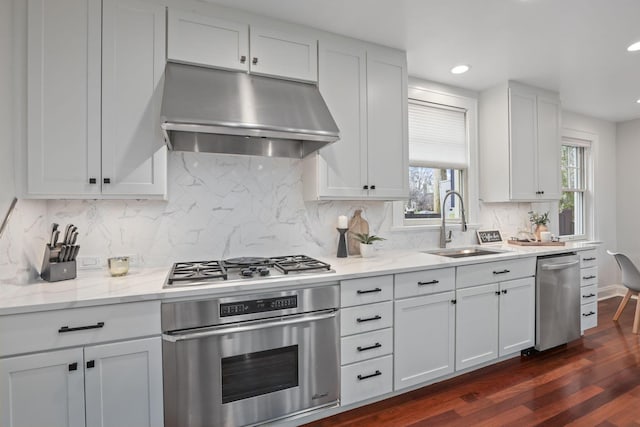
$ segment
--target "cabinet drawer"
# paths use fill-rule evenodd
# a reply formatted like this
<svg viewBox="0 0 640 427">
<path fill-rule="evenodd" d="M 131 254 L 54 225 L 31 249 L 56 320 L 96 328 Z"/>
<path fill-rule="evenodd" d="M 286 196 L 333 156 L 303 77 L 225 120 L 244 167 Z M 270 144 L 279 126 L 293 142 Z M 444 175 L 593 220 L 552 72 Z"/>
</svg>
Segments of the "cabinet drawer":
<svg viewBox="0 0 640 427">
<path fill-rule="evenodd" d="M 581 268 L 584 268 L 597 266 L 597 259 L 596 250 L 594 249 L 595 250 L 591 250 L 579 252 L 580 264 Z"/>
<path fill-rule="evenodd" d="M 381 276 L 358 279 L 347 280 L 341 281 L 341 307 L 345 307 L 391 300 L 393 297 L 393 275 L 387 275 Z"/>
<path fill-rule="evenodd" d="M 597 284 L 586 286 L 585 286 L 581 288 L 581 304 L 585 304 L 595 302 L 597 302 L 597 296 L 598 292 L 597 288 Z"/>
<path fill-rule="evenodd" d="M 387 329 L 349 336 L 341 339 L 341 364 L 344 365 L 391 354 L 393 350 L 393 338 L 392 327 Z"/>
<path fill-rule="evenodd" d="M 341 405 L 344 406 L 354 402 L 360 401 L 387 393 L 392 392 L 392 355 L 379 358 L 341 367 Z"/>
<path fill-rule="evenodd" d="M 585 304 L 581 306 L 581 327 L 582 331 L 592 328 L 597 326 L 597 302 L 592 302 L 594 303 Z"/>
<path fill-rule="evenodd" d="M 580 274 L 581 286 L 586 286 L 593 285 L 598 283 L 598 271 L 597 267 L 592 267 L 588 268 L 584 268 L 580 269 Z"/>
<path fill-rule="evenodd" d="M 156 301 L 142 302 L 110 305 L 10 315 L 0 317 L 0 356 L 67 347 L 78 346 L 101 342 L 160 334 L 160 302 Z"/>
<path fill-rule="evenodd" d="M 519 278 L 533 276 L 535 273 L 536 257 L 528 257 L 528 258 L 490 262 L 479 264 L 468 265 L 457 267 L 456 287 L 461 288 L 490 283 L 501 282 Z"/>
<path fill-rule="evenodd" d="M 455 287 L 455 268 L 436 269 L 414 272 L 398 274 L 395 275 L 394 286 L 395 298 L 402 298 L 430 294 L 453 290 Z"/>
<path fill-rule="evenodd" d="M 342 309 L 340 318 L 341 326 L 341 335 L 344 336 L 391 327 L 393 323 L 392 320 L 392 301 Z"/>
</svg>

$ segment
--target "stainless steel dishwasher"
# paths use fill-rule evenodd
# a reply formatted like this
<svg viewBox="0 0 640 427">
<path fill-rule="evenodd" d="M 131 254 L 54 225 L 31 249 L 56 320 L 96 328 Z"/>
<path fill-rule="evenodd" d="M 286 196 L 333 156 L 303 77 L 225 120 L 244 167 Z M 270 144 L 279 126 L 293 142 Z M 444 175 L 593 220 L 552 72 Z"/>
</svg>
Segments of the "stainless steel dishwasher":
<svg viewBox="0 0 640 427">
<path fill-rule="evenodd" d="M 580 288 L 579 257 L 574 253 L 565 253 L 565 254 L 537 257 L 536 282 L 536 350 L 542 351 L 571 341 L 580 338 L 581 333 L 580 318 Z"/>
</svg>

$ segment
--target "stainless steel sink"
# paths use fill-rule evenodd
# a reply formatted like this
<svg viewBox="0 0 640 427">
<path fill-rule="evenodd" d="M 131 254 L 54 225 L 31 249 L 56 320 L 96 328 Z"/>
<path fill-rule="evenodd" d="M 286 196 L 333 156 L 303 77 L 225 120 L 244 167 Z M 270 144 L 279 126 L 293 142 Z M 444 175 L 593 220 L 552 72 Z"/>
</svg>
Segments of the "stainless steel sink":
<svg viewBox="0 0 640 427">
<path fill-rule="evenodd" d="M 476 247 L 468 247 L 466 248 L 460 248 L 442 249 L 430 251 L 425 251 L 424 253 L 452 258 L 460 258 L 493 255 L 506 252 L 502 250 L 491 249 Z"/>
</svg>

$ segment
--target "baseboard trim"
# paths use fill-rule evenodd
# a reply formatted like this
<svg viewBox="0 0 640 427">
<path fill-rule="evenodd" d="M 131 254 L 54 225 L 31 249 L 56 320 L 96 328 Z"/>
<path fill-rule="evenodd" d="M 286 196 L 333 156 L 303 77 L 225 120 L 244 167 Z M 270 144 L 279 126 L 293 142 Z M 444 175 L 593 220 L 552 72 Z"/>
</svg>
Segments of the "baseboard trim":
<svg viewBox="0 0 640 427">
<path fill-rule="evenodd" d="M 598 300 L 602 300 L 611 298 L 616 297 L 622 297 L 627 293 L 627 289 L 624 285 L 616 284 L 611 285 L 603 286 L 598 287 Z"/>
</svg>

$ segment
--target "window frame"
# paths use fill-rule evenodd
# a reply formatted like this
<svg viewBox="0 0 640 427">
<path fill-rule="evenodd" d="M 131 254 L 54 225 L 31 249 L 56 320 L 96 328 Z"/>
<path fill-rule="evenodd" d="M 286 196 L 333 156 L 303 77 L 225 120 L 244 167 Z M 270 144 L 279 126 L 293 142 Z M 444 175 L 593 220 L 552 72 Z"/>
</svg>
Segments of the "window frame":
<svg viewBox="0 0 640 427">
<path fill-rule="evenodd" d="M 563 235 L 558 235 L 562 241 L 588 240 L 594 233 L 594 160 L 593 153 L 594 145 L 597 144 L 597 135 L 575 130 L 564 129 L 562 133 L 560 144 L 561 146 L 571 146 L 583 148 L 582 165 L 583 174 L 582 179 L 583 190 L 562 187 L 561 182 L 561 194 L 568 191 L 581 191 L 583 195 L 582 198 L 582 220 L 583 225 L 581 234 Z M 557 217 L 559 222 L 559 200 L 557 207 L 558 214 Z M 560 171 L 562 174 L 562 165 L 560 165 Z"/>
<path fill-rule="evenodd" d="M 453 109 L 465 111 L 467 147 L 468 169 L 463 169 L 463 178 L 461 184 L 463 192 L 465 211 L 468 224 L 472 226 L 477 220 L 479 206 L 478 195 L 477 140 L 477 95 L 473 92 L 458 88 L 409 77 L 408 99 Z M 421 229 L 439 229 L 442 219 L 438 218 L 428 219 L 405 219 L 404 212 L 405 201 L 393 202 L 392 209 L 393 224 L 392 231 L 413 231 Z M 454 219 L 446 221 L 451 224 L 460 223 L 460 219 Z M 409 171 L 407 168 L 407 180 Z"/>
</svg>

